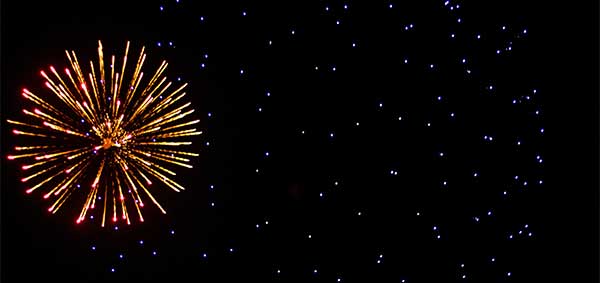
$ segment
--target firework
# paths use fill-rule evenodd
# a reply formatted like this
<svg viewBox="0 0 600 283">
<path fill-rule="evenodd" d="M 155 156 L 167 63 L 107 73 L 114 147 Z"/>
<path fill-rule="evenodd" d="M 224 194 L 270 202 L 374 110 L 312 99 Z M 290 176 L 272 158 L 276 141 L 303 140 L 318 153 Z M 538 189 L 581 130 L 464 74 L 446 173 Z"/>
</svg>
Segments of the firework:
<svg viewBox="0 0 600 283">
<path fill-rule="evenodd" d="M 101 227 L 105 226 L 108 217 L 114 222 L 121 220 L 131 225 L 131 215 L 136 215 L 143 222 L 142 209 L 147 201 L 154 203 L 162 213 L 167 213 L 150 191 L 154 180 L 177 192 L 185 188 L 172 179 L 176 174 L 171 167 L 181 166 L 191 168 L 190 159 L 199 155 L 179 148 L 193 144 L 185 138 L 203 133 L 191 127 L 200 120 L 191 120 L 191 103 L 183 102 L 186 84 L 174 89 L 163 75 L 168 64 L 164 60 L 150 79 L 145 80 L 142 68 L 146 58 L 143 47 L 135 64 L 128 64 L 129 41 L 126 46 L 122 62 L 119 67 L 113 54 L 110 65 L 106 66 L 101 42 L 99 40 L 97 64 L 90 60 L 89 72 L 86 77 L 74 51 L 65 51 L 71 66 L 61 74 L 50 65 L 49 74 L 41 70 L 48 92 L 38 95 L 24 88 L 22 94 L 27 101 L 32 103 L 33 109 L 22 109 L 25 116 L 24 122 L 7 120 L 16 127 L 12 133 L 21 136 L 26 145 L 14 147 L 15 153 L 7 157 L 11 160 L 22 159 L 25 163 L 21 168 L 27 174 L 20 181 L 31 184 L 25 192 L 44 191 L 43 198 L 53 201 L 48 211 L 54 214 L 70 199 L 73 204 L 77 195 L 83 204 L 75 223 L 82 223 L 96 206 L 102 212 Z"/>
</svg>

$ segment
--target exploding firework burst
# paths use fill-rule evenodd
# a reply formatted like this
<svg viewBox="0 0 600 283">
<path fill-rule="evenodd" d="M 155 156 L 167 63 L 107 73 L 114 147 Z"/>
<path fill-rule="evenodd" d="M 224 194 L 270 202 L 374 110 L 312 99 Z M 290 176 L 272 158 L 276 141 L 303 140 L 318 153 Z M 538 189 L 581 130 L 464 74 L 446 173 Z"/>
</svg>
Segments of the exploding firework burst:
<svg viewBox="0 0 600 283">
<path fill-rule="evenodd" d="M 192 168 L 190 158 L 199 154 L 178 149 L 193 144 L 184 138 L 203 133 L 191 127 L 200 121 L 188 118 L 195 111 L 190 108 L 191 103 L 183 103 L 185 84 L 173 90 L 172 85 L 163 74 L 168 64 L 164 61 L 150 79 L 144 82 L 142 68 L 146 55 L 143 47 L 135 65 L 128 67 L 127 62 L 130 43 L 127 43 L 122 63 L 118 69 L 113 54 L 109 67 L 105 68 L 102 44 L 99 40 L 97 65 L 90 60 L 90 71 L 86 77 L 74 51 L 65 51 L 71 67 L 66 68 L 62 76 L 51 66 L 50 75 L 40 71 L 50 92 L 39 96 L 24 88 L 22 96 L 33 105 L 33 109 L 23 109 L 26 118 L 23 122 L 12 120 L 7 121 L 17 127 L 12 132 L 22 137 L 26 145 L 14 147 L 15 154 L 9 155 L 8 159 L 25 159 L 22 170 L 30 173 L 20 181 L 33 184 L 25 192 L 29 194 L 37 190 L 46 190 L 42 198 L 54 200 L 48 211 L 54 214 L 70 199 L 79 196 L 83 204 L 75 223 L 81 223 L 94 208 L 99 206 L 102 211 L 101 227 L 105 226 L 107 217 L 112 217 L 113 222 L 121 220 L 131 223 L 130 214 L 137 214 L 140 221 L 144 221 L 141 210 L 148 199 L 163 213 L 167 213 L 149 189 L 156 180 L 177 192 L 185 188 L 172 179 L 176 174 L 170 167 L 180 166 Z M 126 68 L 131 74 L 126 76 Z"/>
</svg>

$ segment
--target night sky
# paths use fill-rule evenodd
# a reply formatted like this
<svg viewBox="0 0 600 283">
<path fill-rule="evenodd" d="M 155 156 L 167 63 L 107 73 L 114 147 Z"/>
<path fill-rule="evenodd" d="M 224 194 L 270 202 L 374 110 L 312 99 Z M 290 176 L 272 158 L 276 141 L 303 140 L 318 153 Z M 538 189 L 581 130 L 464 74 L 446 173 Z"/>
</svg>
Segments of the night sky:
<svg viewBox="0 0 600 283">
<path fill-rule="evenodd" d="M 598 111 L 598 29 L 580 34 L 559 31 L 554 10 L 544 10 L 544 0 L 524 5 L 516 1 L 232 1 L 104 1 L 96 4 L 22 1 L 2 5 L 2 282 L 27 282 L 37 280 L 67 282 L 341 282 L 545 282 L 562 274 L 574 281 L 577 276 L 598 283 Z M 102 41 L 106 53 L 121 56 L 128 39 L 134 55 L 146 45 L 148 70 L 156 68 L 162 60 L 168 60 L 167 77 L 190 84 L 187 89 L 203 134 L 192 138 L 194 151 L 199 153 L 192 169 L 178 168 L 176 177 L 187 190 L 177 193 L 161 187 L 153 188 L 168 213 L 164 216 L 154 207 L 145 207 L 145 223 L 116 223 L 100 229 L 97 217 L 77 226 L 74 220 L 82 205 L 72 202 L 51 216 L 40 192 L 25 194 L 19 160 L 8 161 L 5 157 L 19 141 L 5 119 L 24 119 L 21 110 L 30 106 L 19 94 L 24 87 L 43 94 L 45 90 L 39 71 L 49 66 L 68 67 L 64 49 L 74 50 L 83 58 L 95 58 L 98 39 Z M 568 107 L 581 97 L 594 100 L 583 108 Z M 562 111 L 576 110 L 571 123 L 560 119 Z M 578 174 L 563 183 L 556 179 L 569 172 Z M 572 131 L 554 140 L 562 126 Z M 551 168 L 561 164 L 563 174 L 554 174 Z M 593 69 L 590 73 L 574 66 L 578 63 Z M 558 161 L 565 156 L 586 161 Z M 587 130 L 577 131 L 568 125 L 578 125 Z M 584 88 L 593 81 L 594 92 Z"/>
</svg>

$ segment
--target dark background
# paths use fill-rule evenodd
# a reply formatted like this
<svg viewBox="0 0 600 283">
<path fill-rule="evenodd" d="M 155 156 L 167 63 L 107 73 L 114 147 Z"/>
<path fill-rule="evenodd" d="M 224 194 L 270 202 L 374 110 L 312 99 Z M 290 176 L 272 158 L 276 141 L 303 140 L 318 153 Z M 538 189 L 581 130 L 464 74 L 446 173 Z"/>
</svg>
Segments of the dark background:
<svg viewBox="0 0 600 283">
<path fill-rule="evenodd" d="M 149 281 L 197 281 L 224 282 L 238 280 L 296 282 L 318 281 L 334 282 L 339 275 L 347 282 L 455 282 L 465 273 L 471 282 L 540 282 L 562 276 L 573 281 L 598 275 L 598 71 L 598 7 L 575 13 L 567 7 L 553 7 L 543 1 L 488 1 L 462 4 L 459 14 L 465 23 L 457 25 L 455 14 L 444 9 L 443 1 L 407 1 L 388 9 L 388 3 L 349 2 L 350 11 L 342 11 L 343 2 L 297 1 L 199 1 L 195 3 L 168 1 L 106 1 L 88 4 L 53 1 L 2 2 L 2 247 L 2 282 L 45 280 L 64 282 Z M 17 162 L 8 162 L 5 157 L 16 141 L 5 119 L 21 117 L 20 109 L 27 106 L 18 93 L 24 87 L 41 92 L 43 86 L 39 71 L 50 65 L 67 67 L 64 49 L 74 50 L 83 58 L 95 58 L 98 38 L 102 40 L 105 52 L 121 54 L 128 39 L 135 55 L 143 44 L 148 49 L 147 72 L 165 59 L 169 61 L 168 75 L 189 82 L 188 92 L 205 133 L 193 143 L 200 156 L 192 170 L 178 170 L 179 180 L 189 189 L 181 193 L 158 193 L 169 213 L 165 216 L 146 208 L 146 222 L 114 231 L 89 222 L 77 227 L 72 220 L 80 204 L 50 217 L 39 194 L 25 195 Z M 521 189 L 509 181 L 514 174 L 524 176 L 532 183 L 542 178 L 545 185 Z M 507 241 L 507 235 L 515 232 L 528 223 L 535 237 Z M 516 107 L 509 102 L 530 93 L 535 88 L 540 94 Z M 473 75 L 467 78 L 458 59 L 467 56 Z M 498 57 L 494 51 L 512 41 L 513 51 Z M 481 137 L 489 132 L 497 141 L 488 146 Z M 435 240 L 432 225 L 440 227 L 442 240 Z M 546 157 L 542 166 L 534 162 L 536 153 Z M 515 137 L 523 138 L 525 146 L 515 149 Z M 405 32 L 402 27 L 413 22 L 416 30 Z M 449 189 L 440 188 L 440 180 L 449 180 Z M 379 254 L 384 253 L 383 264 L 375 264 Z M 478 43 L 473 38 L 478 31 L 484 38 Z M 501 191 L 508 189 L 511 197 L 503 199 Z M 458 35 L 454 42 L 447 37 L 450 31 Z M 529 35 L 514 37 L 525 27 Z M 399 176 L 389 176 L 390 169 L 399 170 Z M 440 104 L 434 100 L 439 94 L 445 97 Z M 497 89 L 490 93 L 485 87 L 491 84 Z M 510 33 L 498 30 L 505 23 Z M 449 112 L 456 112 L 456 119 L 448 119 Z M 481 217 L 481 223 L 473 223 L 473 216 Z M 435 62 L 435 72 L 425 68 Z M 541 108 L 541 118 L 531 114 Z M 471 178 L 475 169 L 482 177 Z M 430 120 L 434 129 L 423 126 Z M 449 156 L 439 159 L 440 150 Z M 354 39 L 359 47 L 349 48 Z M 493 217 L 484 217 L 491 208 Z M 171 40 L 176 48 L 166 47 Z"/>
</svg>

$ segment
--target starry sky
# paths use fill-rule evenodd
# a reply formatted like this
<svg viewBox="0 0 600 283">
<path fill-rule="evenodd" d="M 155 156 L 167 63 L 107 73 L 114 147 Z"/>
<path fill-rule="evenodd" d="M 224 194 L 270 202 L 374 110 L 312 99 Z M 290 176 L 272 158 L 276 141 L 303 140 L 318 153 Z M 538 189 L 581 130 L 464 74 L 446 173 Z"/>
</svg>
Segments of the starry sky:
<svg viewBox="0 0 600 283">
<path fill-rule="evenodd" d="M 566 250 L 579 255 L 579 274 L 598 275 L 597 162 L 579 173 L 595 177 L 592 197 L 577 205 L 571 195 L 583 196 L 577 188 L 556 189 L 547 158 L 553 154 L 549 133 L 553 120 L 547 117 L 560 90 L 557 78 L 597 81 L 597 67 L 590 73 L 560 76 L 549 52 L 556 26 L 537 0 L 524 7 L 519 1 L 222 1 L 156 0 L 148 1 L 103 1 L 96 4 L 20 1 L 2 6 L 2 151 L 7 152 L 17 140 L 6 126 L 6 117 L 21 117 L 20 109 L 28 105 L 17 93 L 24 87 L 40 91 L 44 85 L 38 71 L 50 65 L 67 66 L 64 49 L 75 50 L 83 56 L 94 56 L 98 39 L 108 52 L 120 54 L 129 39 L 135 51 L 146 45 L 149 65 L 157 66 L 163 59 L 169 61 L 168 78 L 189 83 L 188 91 L 203 134 L 194 138 L 194 150 L 200 154 L 192 169 L 178 169 L 179 180 L 188 189 L 179 193 L 159 189 L 157 193 L 168 213 L 163 215 L 153 208 L 146 209 L 147 222 L 128 225 L 121 222 L 101 229 L 93 217 L 80 226 L 74 224 L 75 206 L 52 216 L 40 194 L 25 195 L 18 162 L 2 160 L 2 281 L 105 282 L 178 282 L 188 279 L 207 282 L 251 281 L 256 282 L 542 282 L 556 276 L 549 270 L 570 257 L 556 255 Z M 597 121 L 585 133 L 584 144 L 595 147 L 584 156 L 598 157 Z M 569 248 L 559 248 L 556 239 L 573 230 L 583 235 Z M 597 114 L 597 90 L 592 109 L 576 116 L 590 122 Z M 562 210 L 578 211 L 580 217 L 573 221 Z M 583 226 L 582 214 L 594 221 Z M 598 63 L 597 54 L 586 59 Z M 584 87 L 570 87 L 577 94 Z"/>
</svg>

